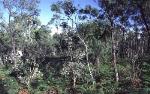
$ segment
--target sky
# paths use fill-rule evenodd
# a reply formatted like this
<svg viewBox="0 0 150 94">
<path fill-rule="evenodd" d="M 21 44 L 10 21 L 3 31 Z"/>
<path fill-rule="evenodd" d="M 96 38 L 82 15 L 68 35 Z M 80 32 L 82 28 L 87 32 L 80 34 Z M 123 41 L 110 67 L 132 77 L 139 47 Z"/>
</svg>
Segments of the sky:
<svg viewBox="0 0 150 94">
<path fill-rule="evenodd" d="M 40 14 L 38 18 L 40 19 L 42 25 L 45 25 L 49 22 L 53 15 L 53 12 L 51 10 L 50 5 L 60 0 L 40 0 L 39 6 L 40 12 Z M 97 7 L 98 6 L 96 2 L 96 0 L 73 0 L 73 1 L 76 7 L 77 6 L 79 5 L 81 8 L 85 6 L 86 5 L 91 5 Z M 6 11 L 3 7 L 2 0 L 0 0 L 0 14 L 2 12 L 4 17 L 6 20 L 7 21 L 8 21 L 8 17 L 7 10 Z M 52 26 L 52 33 L 54 34 L 56 32 L 60 33 L 62 31 L 61 28 L 57 29 L 55 28 L 57 27 Z"/>
<path fill-rule="evenodd" d="M 41 11 L 40 12 L 40 16 L 38 17 L 41 21 L 42 24 L 45 25 L 49 22 L 53 15 L 53 12 L 51 12 L 50 5 L 58 1 L 59 0 L 40 0 L 39 8 Z M 80 5 L 80 7 L 84 7 L 85 5 L 89 5 L 89 4 L 93 6 L 97 6 L 96 2 L 93 0 L 73 0 L 73 1 L 76 6 Z M 51 28 L 52 34 L 51 32 L 52 35 L 56 33 L 61 33 L 62 32 L 62 28 L 59 27 L 57 28 L 54 26 L 49 27 Z"/>
<path fill-rule="evenodd" d="M 49 20 L 50 22 L 50 18 L 51 20 L 53 13 L 49 10 L 51 10 L 50 7 L 50 5 L 58 1 L 59 0 L 40 0 L 39 9 L 41 10 L 39 18 L 42 22 L 42 24 L 46 25 Z M 77 5 L 78 5 L 79 3 L 80 7 L 84 7 L 84 6 L 89 4 L 95 6 L 97 6 L 96 2 L 94 1 L 96 0 L 73 0 L 74 4 Z"/>
<path fill-rule="evenodd" d="M 43 25 L 45 25 L 49 22 L 52 17 L 53 13 L 51 12 L 50 5 L 60 0 L 40 0 L 39 8 L 41 11 L 40 12 L 40 16 L 38 17 L 41 21 Z M 89 4 L 93 6 L 97 6 L 96 2 L 95 1 L 97 0 L 73 0 L 74 4 L 77 6 L 79 3 L 80 7 L 84 7 L 84 6 Z M 2 4 L 2 0 L 0 0 L 0 13 L 1 11 L 6 19 L 8 18 L 8 16 L 6 10 L 4 9 Z"/>
</svg>

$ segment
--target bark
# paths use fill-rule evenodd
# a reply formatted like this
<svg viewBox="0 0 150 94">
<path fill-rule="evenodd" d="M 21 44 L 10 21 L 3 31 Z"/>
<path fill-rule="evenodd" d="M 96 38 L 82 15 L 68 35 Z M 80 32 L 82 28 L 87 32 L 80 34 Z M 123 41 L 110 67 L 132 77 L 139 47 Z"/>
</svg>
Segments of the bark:
<svg viewBox="0 0 150 94">
<path fill-rule="evenodd" d="M 84 40 L 85 39 L 82 39 L 79 35 L 78 33 L 78 36 L 84 45 L 85 47 L 86 59 L 88 67 L 89 72 L 92 80 L 93 81 L 93 85 L 95 85 L 96 82 L 95 81 L 94 77 L 92 73 L 92 70 L 90 66 L 88 54 L 88 47 Z"/>
<path fill-rule="evenodd" d="M 108 18 L 111 24 L 112 37 L 111 35 L 112 41 L 112 63 L 114 68 L 115 74 L 115 78 L 117 83 L 119 80 L 119 76 L 117 66 L 117 62 L 116 49 L 116 44 L 115 35 L 114 26 L 113 19 L 109 17 Z"/>
<path fill-rule="evenodd" d="M 138 4 L 137 5 L 139 9 L 141 14 L 141 18 L 143 22 L 146 29 L 146 31 L 148 34 L 148 44 L 147 51 L 149 54 L 150 50 L 150 29 L 148 24 L 146 20 L 146 16 L 144 12 L 144 10 L 142 6 L 143 5 Z"/>
<path fill-rule="evenodd" d="M 96 82 L 95 81 L 94 77 L 92 73 L 92 68 L 91 70 L 90 64 L 88 58 L 89 60 L 88 53 L 88 45 L 85 43 L 84 38 L 83 40 L 77 31 L 77 33 L 78 37 L 84 45 L 85 47 L 86 59 L 88 67 L 89 72 L 92 80 L 93 82 L 93 86 L 94 86 Z M 73 22 L 76 26 L 77 29 L 77 23 L 73 21 L 75 20 L 71 19 L 68 15 L 68 17 L 72 22 L 72 29 L 73 27 Z"/>
<path fill-rule="evenodd" d="M 100 61 L 99 56 L 100 55 L 96 56 L 96 63 L 97 71 L 99 71 Z"/>
<path fill-rule="evenodd" d="M 76 78 L 74 74 L 73 81 L 73 86 L 75 89 L 76 85 Z"/>
<path fill-rule="evenodd" d="M 9 14 L 9 19 L 8 17 L 9 23 L 8 21 L 9 28 L 8 29 L 10 33 L 11 40 L 12 46 L 12 53 L 13 53 L 11 57 L 12 57 L 12 61 L 14 64 L 14 68 L 18 67 L 17 66 L 16 62 L 17 64 L 16 59 L 16 51 L 15 38 L 14 39 L 15 35 L 14 33 L 11 29 L 11 24 L 10 26 L 11 18 L 11 9 L 8 8 Z"/>
<path fill-rule="evenodd" d="M 14 65 L 14 68 L 18 67 L 17 66 L 16 53 L 16 48 L 15 41 L 12 35 L 12 46 L 13 50 L 12 53 L 13 51 L 12 57 Z"/>
<path fill-rule="evenodd" d="M 116 49 L 116 41 L 114 37 L 115 37 L 115 30 L 114 32 L 115 25 L 113 21 L 114 19 L 114 15 L 111 14 L 107 8 L 107 1 L 106 3 L 105 0 L 104 0 L 105 1 L 103 2 L 106 7 L 106 11 L 108 15 L 106 15 L 108 19 L 110 22 L 111 31 L 112 45 L 112 60 L 113 58 L 112 63 L 114 68 L 115 74 L 115 78 L 117 83 L 119 80 L 119 76 L 117 66 L 116 62 L 117 63 Z"/>
<path fill-rule="evenodd" d="M 117 64 L 116 51 L 116 47 L 115 43 L 114 34 L 115 34 L 113 30 L 112 32 L 112 49 L 113 61 L 112 61 L 114 68 L 115 72 L 116 82 L 120 81 L 119 80 L 119 77 L 118 72 L 117 66 L 116 62 Z"/>
<path fill-rule="evenodd" d="M 33 68 L 30 68 L 30 72 L 27 79 L 27 86 L 29 86 L 31 81 L 35 78 L 38 71 L 38 70 L 37 66 L 36 68 L 34 64 Z"/>
</svg>

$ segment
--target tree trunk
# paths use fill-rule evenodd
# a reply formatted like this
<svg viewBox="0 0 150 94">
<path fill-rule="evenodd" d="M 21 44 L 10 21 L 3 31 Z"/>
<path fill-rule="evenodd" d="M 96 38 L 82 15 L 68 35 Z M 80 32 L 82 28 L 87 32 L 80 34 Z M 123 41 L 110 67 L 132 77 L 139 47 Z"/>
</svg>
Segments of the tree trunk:
<svg viewBox="0 0 150 94">
<path fill-rule="evenodd" d="M 114 68 L 115 74 L 115 78 L 117 83 L 119 80 L 119 76 L 117 66 L 116 62 L 117 63 L 116 49 L 116 44 L 115 35 L 114 26 L 113 19 L 110 17 L 108 17 L 109 20 L 111 24 L 111 30 L 112 34 L 111 32 L 112 46 L 112 63 Z"/>
<path fill-rule="evenodd" d="M 11 22 L 11 10 L 9 8 L 9 16 L 8 21 L 9 19 L 8 26 L 9 24 L 9 29 L 8 29 L 10 34 L 12 46 L 12 53 L 13 53 L 11 57 L 12 57 L 12 61 L 14 64 L 14 68 L 18 67 L 17 66 L 16 62 L 17 64 L 16 59 L 16 51 L 15 38 L 14 39 L 15 35 L 13 31 L 12 33 L 10 22 Z"/>
<path fill-rule="evenodd" d="M 84 44 L 85 48 L 86 60 L 88 67 L 89 72 L 92 80 L 93 82 L 93 86 L 94 86 L 96 82 L 95 81 L 94 77 L 92 73 L 92 70 L 90 66 L 88 54 L 88 47 L 85 42 L 84 39 L 81 38 L 79 34 L 78 35 L 78 36 L 82 43 Z"/>
<path fill-rule="evenodd" d="M 74 74 L 73 79 L 73 86 L 75 89 L 76 85 L 76 78 Z"/>
<path fill-rule="evenodd" d="M 99 56 L 100 55 L 96 56 L 96 67 L 97 71 L 99 71 L 100 61 Z"/>
<path fill-rule="evenodd" d="M 88 54 L 88 48 L 86 44 L 85 43 L 86 56 L 87 63 L 89 72 L 92 80 L 93 82 L 93 86 L 94 86 L 96 82 L 95 81 L 94 77 L 92 73 L 92 70 L 90 66 Z"/>
<path fill-rule="evenodd" d="M 111 32 L 112 46 L 112 62 L 114 69 L 115 73 L 115 77 L 117 84 L 119 80 L 119 76 L 117 66 L 117 62 L 116 49 L 116 44 L 115 35 L 114 26 L 115 28 L 112 17 L 108 17 L 109 20 L 111 24 L 111 30 L 112 34 Z"/>
<path fill-rule="evenodd" d="M 120 81 L 119 80 L 118 71 L 117 66 L 116 62 L 117 64 L 116 51 L 116 46 L 114 36 L 115 34 L 113 30 L 112 32 L 112 53 L 113 57 L 112 55 L 113 61 L 112 61 L 114 68 L 115 72 L 116 82 Z"/>
<path fill-rule="evenodd" d="M 139 4 L 137 4 L 137 5 L 139 9 L 141 14 L 141 18 L 143 21 L 144 25 L 146 29 L 146 31 L 148 35 L 148 40 L 147 53 L 149 53 L 150 51 L 150 30 L 147 22 L 145 16 L 143 7 Z"/>
<path fill-rule="evenodd" d="M 13 50 L 12 52 L 14 53 L 12 55 L 14 66 L 15 69 L 17 66 L 16 53 L 16 48 L 15 41 L 12 35 L 12 44 L 13 48 L 12 46 Z"/>
<path fill-rule="evenodd" d="M 92 80 L 93 82 L 93 87 L 95 84 L 96 83 L 93 75 L 92 72 L 89 61 L 88 58 L 89 60 L 88 55 L 88 45 L 85 43 L 84 38 L 83 40 L 78 32 L 77 33 L 78 37 L 84 45 L 85 47 L 86 59 L 88 67 L 89 72 Z M 74 20 L 70 18 L 70 17 L 68 18 L 72 20 L 72 26 L 73 28 L 73 23 L 75 23 L 77 29 L 77 23 L 73 21 Z"/>
</svg>

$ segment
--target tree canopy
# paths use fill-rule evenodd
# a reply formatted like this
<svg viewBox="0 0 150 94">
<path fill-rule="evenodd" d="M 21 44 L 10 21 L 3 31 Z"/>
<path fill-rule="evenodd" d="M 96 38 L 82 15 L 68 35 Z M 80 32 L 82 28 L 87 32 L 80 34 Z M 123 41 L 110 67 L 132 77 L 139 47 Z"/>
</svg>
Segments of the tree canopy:
<svg viewBox="0 0 150 94">
<path fill-rule="evenodd" d="M 0 94 L 149 94 L 150 92 L 150 26 L 150 0 L 92 0 L 97 6 L 90 4 L 80 7 L 83 4 L 78 5 L 74 2 L 77 0 L 58 0 L 52 4 L 50 4 L 49 12 L 51 11 L 53 15 L 47 24 L 48 25 L 43 25 L 40 18 L 38 18 L 41 12 L 39 6 L 41 0 L 2 0 L 2 4 L 8 15 L 6 19 L 0 12 Z M 57 31 L 60 27 L 62 31 L 60 34 L 55 33 L 53 36 L 51 26 L 55 26 Z"/>
</svg>

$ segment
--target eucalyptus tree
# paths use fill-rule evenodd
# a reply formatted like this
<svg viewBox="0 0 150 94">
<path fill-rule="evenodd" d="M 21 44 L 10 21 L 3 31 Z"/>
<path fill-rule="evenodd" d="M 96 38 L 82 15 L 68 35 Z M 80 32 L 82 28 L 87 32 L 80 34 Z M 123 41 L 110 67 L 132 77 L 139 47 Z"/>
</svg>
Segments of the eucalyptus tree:
<svg viewBox="0 0 150 94">
<path fill-rule="evenodd" d="M 33 22 L 32 18 L 36 16 L 37 14 L 38 16 L 38 9 L 37 9 L 39 1 L 35 0 L 27 1 L 29 0 L 3 0 L 4 10 L 5 8 L 8 15 L 7 31 L 10 35 L 12 47 L 12 60 L 14 63 L 14 67 L 17 67 L 17 62 L 16 57 L 17 59 L 16 52 L 17 54 L 16 49 L 17 47 L 16 42 L 16 38 L 15 38 L 18 33 L 25 30 L 30 30 L 26 28 L 30 28 L 29 25 L 29 24 L 33 23 Z"/>
<path fill-rule="evenodd" d="M 106 62 L 106 63 L 109 62 L 110 58 L 107 58 L 108 57 L 110 56 L 106 56 L 104 57 L 103 49 L 104 51 L 106 48 L 110 48 L 108 47 L 112 45 L 107 46 L 109 45 L 107 44 L 111 44 L 109 43 L 110 41 L 110 37 L 109 32 L 106 31 L 107 27 L 108 29 L 107 24 L 104 23 L 99 21 L 100 22 L 96 22 L 95 20 L 93 21 L 92 21 L 89 23 L 84 23 L 79 25 L 78 27 L 78 31 L 81 36 L 85 38 L 86 41 L 88 41 L 89 49 L 90 53 L 89 51 L 90 55 L 92 53 L 94 55 L 94 59 L 97 61 L 93 61 L 94 65 L 95 63 L 98 70 L 100 65 L 100 64 Z M 106 60 L 103 59 L 106 58 L 108 59 L 107 60 L 105 59 Z M 109 51 L 111 51 L 110 49 Z"/>
<path fill-rule="evenodd" d="M 93 84 L 95 84 L 95 82 L 91 66 L 90 65 L 89 59 L 88 54 L 89 56 L 88 49 L 88 44 L 86 42 L 88 41 L 85 41 L 83 37 L 80 36 L 80 34 L 78 34 L 78 29 L 77 29 L 79 17 L 78 19 L 78 15 L 79 16 L 77 7 L 74 5 L 72 0 L 67 0 L 63 1 L 59 1 L 56 3 L 51 5 L 51 10 L 55 12 L 54 17 L 54 18 L 52 18 L 51 22 L 53 22 L 54 20 L 54 22 L 58 21 L 57 25 L 58 24 L 62 26 L 64 27 L 62 28 L 69 28 L 65 26 L 71 25 L 69 26 L 71 26 L 71 32 L 74 32 L 75 31 L 77 36 L 82 43 L 84 45 L 85 49 L 86 60 L 89 72 L 90 75 L 92 80 Z M 56 20 L 57 19 L 55 17 L 60 18 Z M 62 23 L 59 22 L 62 21 Z"/>
<path fill-rule="evenodd" d="M 112 34 L 112 38 L 113 44 L 118 41 L 114 40 L 114 36 L 116 36 L 117 32 L 115 32 L 115 29 L 116 27 L 120 29 L 121 30 L 118 30 L 122 32 L 120 37 L 122 37 L 122 39 L 120 42 L 120 44 L 125 46 L 123 52 L 125 52 L 126 51 L 126 54 L 133 54 L 127 59 L 130 60 L 131 60 L 132 71 L 134 71 L 132 74 L 131 80 L 133 81 L 133 84 L 138 84 L 138 85 L 140 88 L 139 84 L 140 76 L 136 77 L 133 75 L 136 75 L 135 71 L 137 72 L 137 70 L 135 69 L 140 68 L 136 65 L 142 65 L 143 64 L 138 64 L 138 60 L 142 57 L 141 56 L 147 57 L 149 52 L 149 25 L 150 25 L 149 21 L 150 15 L 148 11 L 149 9 L 149 2 L 148 0 L 142 1 L 144 0 L 97 0 L 98 4 L 99 4 L 100 8 L 102 8 L 104 12 L 102 12 L 102 13 L 106 19 L 107 18 L 110 23 Z M 142 48 L 142 45 L 137 45 L 137 40 L 139 43 L 142 39 L 145 44 L 146 48 L 145 48 L 144 52 L 140 53 L 141 52 L 137 49 L 136 49 L 137 47 Z M 115 54 L 118 49 L 114 49 L 118 45 L 114 45 L 113 49 L 113 54 L 114 60 L 116 56 Z M 130 35 L 132 31 L 133 32 L 135 33 L 132 35 Z M 139 34 L 140 38 L 137 37 L 138 33 Z M 128 43 L 127 46 L 123 43 Z M 128 49 L 129 50 L 130 47 L 130 51 L 128 51 L 125 49 Z M 129 31 L 132 29 L 133 29 L 131 32 Z M 114 63 L 117 61 L 115 59 L 115 62 Z M 139 74 L 140 72 L 140 71 L 138 72 Z M 138 80 L 137 83 L 136 81 L 137 80 Z M 144 41 L 143 39 L 144 36 Z M 141 68 L 139 69 L 141 70 Z M 128 39 L 129 38 L 131 39 Z M 136 64 L 135 63 L 136 61 Z"/>
<path fill-rule="evenodd" d="M 10 48 L 12 48 L 10 53 L 7 54 L 10 55 L 10 60 L 13 64 L 13 67 L 10 69 L 12 70 L 10 74 L 11 75 L 16 78 L 16 80 L 20 83 L 25 84 L 29 86 L 30 83 L 33 77 L 34 79 L 35 75 L 36 71 L 37 73 L 37 68 L 34 68 L 32 71 L 32 66 L 30 66 L 33 62 L 29 64 L 30 61 L 29 62 L 25 62 L 20 59 L 25 58 L 23 59 L 25 60 L 30 59 L 34 58 L 34 62 L 35 60 L 34 56 L 33 58 L 30 54 L 31 58 L 25 57 L 24 57 L 25 51 L 24 50 L 30 46 L 28 45 L 33 45 L 33 30 L 39 26 L 40 24 L 39 20 L 37 18 L 38 14 L 39 16 L 39 11 L 38 7 L 39 1 L 37 0 L 2 0 L 4 9 L 5 9 L 7 14 L 8 14 L 8 19 L 3 19 L 4 24 L 1 24 L 1 28 L 3 28 L 3 32 L 6 32 L 6 35 L 7 33 L 10 40 Z M 25 74 L 25 77 L 21 75 L 22 74 Z M 21 72 L 21 74 L 17 74 L 19 72 Z M 18 56 L 20 56 L 21 54 L 21 57 Z M 30 70 L 29 72 L 27 71 Z M 28 74 L 25 73 L 27 72 Z M 4 38 L 3 36 L 2 38 Z M 20 55 L 19 54 L 20 52 Z M 29 67 L 26 67 L 27 66 Z"/>
</svg>

